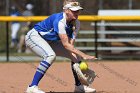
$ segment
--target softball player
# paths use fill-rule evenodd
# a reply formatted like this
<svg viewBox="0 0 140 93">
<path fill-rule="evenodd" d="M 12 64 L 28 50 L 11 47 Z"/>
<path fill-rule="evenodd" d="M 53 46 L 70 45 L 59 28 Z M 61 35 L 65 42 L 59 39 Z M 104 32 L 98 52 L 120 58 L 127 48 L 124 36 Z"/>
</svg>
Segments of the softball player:
<svg viewBox="0 0 140 93">
<path fill-rule="evenodd" d="M 72 69 L 75 80 L 75 89 L 76 91 L 89 92 L 93 92 L 96 90 L 91 88 L 90 88 L 87 86 L 81 84 L 73 67 L 74 64 L 80 62 L 82 58 L 83 59 L 87 60 L 87 59 L 91 60 L 96 58 L 93 56 L 88 55 L 82 52 L 74 47 L 74 42 L 77 35 L 77 33 L 80 27 L 80 23 L 77 18 L 78 18 L 79 12 L 83 9 L 80 5 L 79 3 L 74 0 L 65 0 L 64 3 L 63 9 L 64 11 L 63 12 L 54 14 L 49 17 L 41 22 L 37 23 L 32 30 L 30 30 L 27 34 L 25 38 L 26 45 L 30 48 L 38 55 L 44 59 L 40 62 L 40 63 L 37 69 L 32 82 L 28 87 L 26 91 L 26 93 L 46 93 L 41 90 L 38 87 L 39 82 L 42 78 L 57 56 L 60 56 L 68 58 L 71 60 Z"/>
<path fill-rule="evenodd" d="M 12 39 L 10 47 L 13 48 L 18 42 L 17 35 L 21 25 L 20 24 L 19 22 L 15 22 L 15 21 L 11 23 L 11 39 Z M 22 14 L 20 14 L 15 6 L 12 6 L 11 8 L 12 10 L 10 14 L 10 16 L 20 16 Z"/>
</svg>

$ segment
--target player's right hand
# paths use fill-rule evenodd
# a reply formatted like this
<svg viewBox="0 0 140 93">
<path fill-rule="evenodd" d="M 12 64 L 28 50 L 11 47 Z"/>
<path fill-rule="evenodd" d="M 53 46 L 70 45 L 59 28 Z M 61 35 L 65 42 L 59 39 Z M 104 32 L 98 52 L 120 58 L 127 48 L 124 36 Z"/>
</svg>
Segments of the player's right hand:
<svg viewBox="0 0 140 93">
<path fill-rule="evenodd" d="M 98 59 L 94 56 L 86 55 L 84 55 L 83 59 L 86 60 L 93 60 Z"/>
</svg>

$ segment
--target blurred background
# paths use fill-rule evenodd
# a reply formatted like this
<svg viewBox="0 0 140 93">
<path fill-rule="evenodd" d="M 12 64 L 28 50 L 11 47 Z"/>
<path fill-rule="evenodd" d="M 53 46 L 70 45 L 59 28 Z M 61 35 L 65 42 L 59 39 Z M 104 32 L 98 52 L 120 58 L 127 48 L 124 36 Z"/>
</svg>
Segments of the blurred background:
<svg viewBox="0 0 140 93">
<path fill-rule="evenodd" d="M 81 21 L 81 28 L 79 32 L 78 38 L 76 43 L 76 47 L 85 52 L 94 55 L 98 56 L 101 59 L 111 59 L 109 60 L 116 59 L 139 59 L 140 51 L 140 47 L 139 49 L 140 43 L 140 26 L 139 19 L 137 20 L 119 21 L 107 21 L 103 20 L 98 22 L 85 21 Z M 38 56 L 37 58 L 30 50 L 25 47 L 24 42 L 24 36 L 33 26 L 33 25 L 38 22 L 21 22 L 17 21 L 13 22 L 2 22 L 1 20 L 0 25 L 0 61 L 18 61 L 22 56 L 23 60 L 22 61 L 38 60 Z M 63 1 L 61 0 L 0 0 L 0 16 L 48 16 L 54 13 L 61 12 L 62 10 Z M 116 15 L 125 15 L 125 16 L 133 14 L 133 10 L 134 11 L 134 15 L 139 16 L 140 8 L 139 3 L 140 5 L 140 0 L 78 0 L 81 4 L 81 5 L 84 9 L 85 10 L 81 11 L 81 15 L 90 15 L 88 16 L 98 15 L 102 16 L 103 15 L 108 15 L 106 16 L 112 15 L 115 13 Z M 104 10 L 109 10 L 108 12 L 104 13 Z M 125 10 L 124 14 L 123 14 L 121 10 Z M 14 29 L 16 33 L 11 33 Z M 8 43 L 7 44 L 7 39 L 8 39 Z M 7 35 L 7 31 L 8 29 L 8 33 Z M 9 43 L 8 47 L 7 46 Z"/>
<path fill-rule="evenodd" d="M 30 3 L 34 5 L 33 11 L 35 15 L 49 15 L 53 13 L 62 11 L 62 7 L 63 3 L 62 2 L 64 1 L 60 0 L 0 0 L 1 4 L 0 2 L 0 15 L 6 15 L 6 10 L 9 6 L 9 8 L 14 5 L 15 6 L 22 12 L 25 8 L 26 4 Z M 87 11 L 90 15 L 96 15 L 99 9 L 139 9 L 140 7 L 139 5 L 140 1 L 138 0 L 78 0 L 84 8 L 86 12 L 82 12 L 82 14 L 87 14 Z M 6 8 L 6 3 L 8 4 Z"/>
</svg>

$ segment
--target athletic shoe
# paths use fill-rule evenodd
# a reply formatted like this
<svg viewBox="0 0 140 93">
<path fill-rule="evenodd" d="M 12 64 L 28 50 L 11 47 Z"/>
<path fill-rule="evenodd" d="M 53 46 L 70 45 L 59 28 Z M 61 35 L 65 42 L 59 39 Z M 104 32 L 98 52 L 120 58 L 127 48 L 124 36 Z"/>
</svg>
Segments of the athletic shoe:
<svg viewBox="0 0 140 93">
<path fill-rule="evenodd" d="M 95 93 L 96 91 L 97 90 L 89 87 L 90 86 L 83 85 L 78 85 L 80 86 L 75 86 L 75 92 L 85 92 L 92 93 L 90 92 Z"/>
<path fill-rule="evenodd" d="M 46 93 L 44 92 L 37 87 L 39 86 L 31 86 L 33 87 L 28 87 L 26 91 L 26 93 Z"/>
</svg>

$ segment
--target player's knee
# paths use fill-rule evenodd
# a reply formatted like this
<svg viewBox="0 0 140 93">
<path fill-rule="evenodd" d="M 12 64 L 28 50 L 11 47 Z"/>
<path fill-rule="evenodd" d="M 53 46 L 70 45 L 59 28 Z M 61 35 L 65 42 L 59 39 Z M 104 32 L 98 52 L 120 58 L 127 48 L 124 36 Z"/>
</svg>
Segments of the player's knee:
<svg viewBox="0 0 140 93">
<path fill-rule="evenodd" d="M 54 63 L 53 62 L 56 58 L 56 54 L 54 53 L 49 55 L 48 55 L 43 59 L 46 61 L 50 64 Z"/>
<path fill-rule="evenodd" d="M 50 55 L 48 58 L 49 60 L 54 61 L 56 58 L 56 54 L 52 54 L 54 55 Z"/>
</svg>

